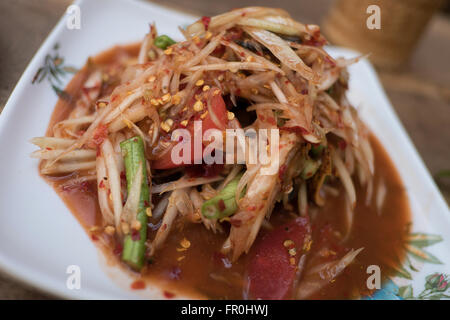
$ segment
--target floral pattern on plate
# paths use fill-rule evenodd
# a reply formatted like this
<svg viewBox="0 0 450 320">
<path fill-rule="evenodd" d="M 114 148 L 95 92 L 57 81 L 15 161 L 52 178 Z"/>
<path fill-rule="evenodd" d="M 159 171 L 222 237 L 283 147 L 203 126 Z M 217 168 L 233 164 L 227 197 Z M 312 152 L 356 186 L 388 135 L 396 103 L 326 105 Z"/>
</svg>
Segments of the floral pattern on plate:
<svg viewBox="0 0 450 320">
<path fill-rule="evenodd" d="M 428 247 L 443 241 L 442 237 L 438 235 L 422 233 L 412 233 L 407 237 L 407 241 L 404 246 L 407 252 L 404 263 L 393 267 L 396 274 L 383 284 L 383 288 L 376 291 L 373 295 L 365 297 L 365 299 L 372 300 L 396 300 L 401 299 L 424 300 L 433 300 L 446 299 L 450 298 L 450 275 L 439 272 L 435 272 L 430 274 L 425 277 L 425 284 L 423 288 L 413 287 L 413 275 L 417 277 L 423 264 L 443 264 L 440 260 L 425 250 L 424 248 Z M 421 292 L 415 296 L 414 290 Z"/>
</svg>

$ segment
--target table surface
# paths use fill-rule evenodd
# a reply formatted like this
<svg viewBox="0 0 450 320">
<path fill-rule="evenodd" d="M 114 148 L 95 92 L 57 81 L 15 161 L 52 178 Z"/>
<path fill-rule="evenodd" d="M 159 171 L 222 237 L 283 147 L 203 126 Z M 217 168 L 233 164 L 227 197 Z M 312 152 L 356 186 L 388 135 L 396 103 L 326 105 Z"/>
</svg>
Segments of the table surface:
<svg viewBox="0 0 450 320">
<path fill-rule="evenodd" d="M 450 111 L 450 20 L 448 16 L 436 15 L 431 22 L 415 51 L 410 62 L 403 71 L 391 72 L 379 72 L 382 83 L 396 111 L 431 173 L 435 174 L 441 171 L 450 169 Z M 71 2 L 67 0 L 1 0 L 0 6 L 0 110 L 2 109 L 17 82 L 33 55 Z M 251 5 L 263 5 L 283 8 L 289 11 L 293 17 L 303 22 L 320 24 L 333 0 L 299 1 L 283 0 L 271 1 L 231 0 L 223 1 L 191 0 L 189 12 L 200 15 L 214 15 L 233 8 Z M 0 272 L 0 299 L 39 299 L 54 298 L 47 294 L 23 284 Z M 184 0 L 156 0 L 154 2 L 178 9 L 183 9 Z M 450 180 L 439 180 L 439 186 L 446 199 L 450 202 Z"/>
</svg>

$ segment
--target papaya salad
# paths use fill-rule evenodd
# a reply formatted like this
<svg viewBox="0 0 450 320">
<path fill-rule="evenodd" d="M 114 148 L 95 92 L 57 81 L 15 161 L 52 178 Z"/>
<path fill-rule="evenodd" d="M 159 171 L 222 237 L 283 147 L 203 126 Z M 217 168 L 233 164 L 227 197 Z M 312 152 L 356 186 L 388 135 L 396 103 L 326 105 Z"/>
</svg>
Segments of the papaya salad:
<svg viewBox="0 0 450 320">
<path fill-rule="evenodd" d="M 349 78 L 347 67 L 361 59 L 332 58 L 324 48 L 327 43 L 318 26 L 294 21 L 285 10 L 259 7 L 246 7 L 212 17 L 203 17 L 185 28 L 179 28 L 185 40 L 178 41 L 159 33 L 153 23 L 140 44 L 119 46 L 89 59 L 66 88 L 55 109 L 46 136 L 30 140 L 40 148 L 31 155 L 40 160 L 39 173 L 52 184 L 94 241 L 118 265 L 134 277 L 131 289 L 140 289 L 153 285 L 163 288 L 166 298 L 181 293 L 195 297 L 245 299 L 355 298 L 372 293 L 367 288 L 365 266 L 376 264 L 389 271 L 403 255 L 402 243 L 407 217 L 407 208 L 397 175 L 382 147 L 362 122 L 346 96 Z M 267 150 L 277 141 L 277 158 L 270 152 L 269 164 L 255 163 L 244 157 L 243 161 L 206 163 L 194 150 L 194 141 L 175 138 L 173 133 L 180 129 L 189 134 L 201 133 L 200 151 L 205 151 L 211 142 L 204 133 L 213 128 L 224 134 L 237 129 L 275 130 L 276 136 L 267 139 Z M 185 143 L 184 162 L 174 160 L 174 152 Z M 226 152 L 224 144 L 214 146 L 212 153 L 224 159 Z M 275 162 L 277 170 L 267 175 L 263 170 Z M 243 145 L 254 143 L 245 135 Z"/>
</svg>

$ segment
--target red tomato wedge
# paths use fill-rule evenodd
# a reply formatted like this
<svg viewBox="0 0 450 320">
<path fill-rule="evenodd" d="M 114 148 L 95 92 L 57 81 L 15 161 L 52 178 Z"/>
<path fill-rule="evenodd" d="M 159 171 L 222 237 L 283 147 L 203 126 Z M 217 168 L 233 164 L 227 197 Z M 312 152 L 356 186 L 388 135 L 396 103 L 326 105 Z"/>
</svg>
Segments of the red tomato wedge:
<svg viewBox="0 0 450 320">
<path fill-rule="evenodd" d="M 214 87 L 206 91 L 199 94 L 199 100 L 203 101 L 204 108 L 202 111 L 197 113 L 192 120 L 202 120 L 202 134 L 209 129 L 214 129 L 225 130 L 228 124 L 227 109 L 220 90 Z M 173 147 L 179 142 L 174 142 L 167 152 L 160 158 L 152 162 L 152 167 L 156 169 L 168 169 L 183 166 L 186 164 L 175 164 L 172 160 L 171 152 Z M 193 142 L 194 138 L 194 122 L 190 120 L 188 125 L 186 128 L 191 135 L 191 145 L 192 165 L 194 162 L 194 146 Z M 187 107 L 192 108 L 197 99 L 193 98 Z M 200 116 L 206 112 L 208 111 L 206 115 L 202 119 Z"/>
<path fill-rule="evenodd" d="M 293 285 L 297 275 L 299 259 L 303 253 L 303 245 L 305 240 L 305 236 L 310 233 L 310 226 L 307 218 L 300 217 L 271 231 L 263 236 L 260 240 L 256 242 L 248 267 L 247 283 L 246 287 L 248 299 L 257 299 L 274 300 L 289 299 L 292 293 Z M 296 251 L 295 255 L 290 255 L 289 250 Z"/>
</svg>

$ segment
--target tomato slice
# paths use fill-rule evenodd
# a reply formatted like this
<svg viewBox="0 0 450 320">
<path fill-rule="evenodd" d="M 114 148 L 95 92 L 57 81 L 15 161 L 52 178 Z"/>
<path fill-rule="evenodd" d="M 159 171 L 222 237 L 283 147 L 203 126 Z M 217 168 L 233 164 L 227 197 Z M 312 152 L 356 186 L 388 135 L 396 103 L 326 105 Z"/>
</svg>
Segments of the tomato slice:
<svg viewBox="0 0 450 320">
<path fill-rule="evenodd" d="M 202 114 L 207 110 L 209 111 L 203 119 L 201 119 L 200 114 L 197 114 L 194 120 L 202 120 L 202 134 L 209 129 L 214 129 L 225 130 L 228 126 L 228 121 L 226 105 L 222 97 L 221 91 L 218 88 L 214 87 L 207 91 L 200 93 L 200 98 L 204 103 L 205 109 L 200 113 Z M 170 146 L 168 151 L 160 158 L 152 162 L 152 167 L 156 169 L 168 169 L 183 166 L 186 164 L 176 164 L 172 161 L 171 152 L 172 148 L 179 142 L 174 142 L 172 146 Z M 191 141 L 191 154 L 192 156 L 191 163 L 194 164 L 194 146 L 193 142 L 194 136 L 194 124 L 191 120 L 186 128 L 190 133 L 192 138 Z M 197 99 L 193 98 L 189 104 L 189 108 L 192 108 Z M 208 102 L 211 107 L 211 111 L 207 109 Z M 213 116 L 217 117 L 217 121 L 214 121 Z M 212 112 L 215 115 L 211 115 Z"/>
<path fill-rule="evenodd" d="M 246 295 L 248 299 L 259 299 L 274 300 L 289 299 L 292 293 L 293 285 L 297 275 L 299 260 L 303 252 L 303 247 L 306 235 L 310 233 L 310 226 L 307 218 L 299 217 L 284 225 L 278 227 L 266 234 L 256 242 L 248 265 L 246 291 Z M 295 249 L 296 254 L 292 255 Z"/>
</svg>

